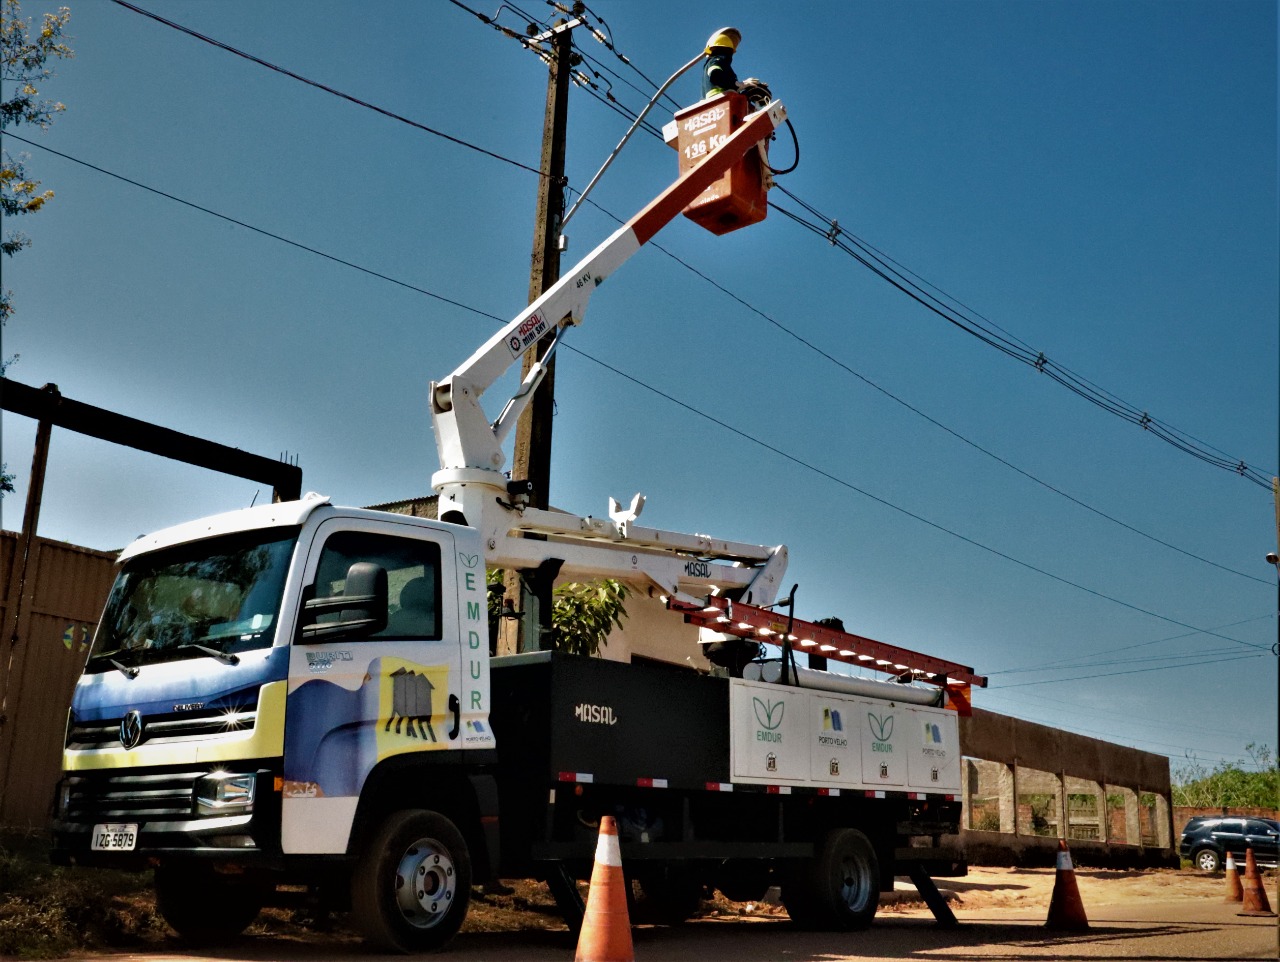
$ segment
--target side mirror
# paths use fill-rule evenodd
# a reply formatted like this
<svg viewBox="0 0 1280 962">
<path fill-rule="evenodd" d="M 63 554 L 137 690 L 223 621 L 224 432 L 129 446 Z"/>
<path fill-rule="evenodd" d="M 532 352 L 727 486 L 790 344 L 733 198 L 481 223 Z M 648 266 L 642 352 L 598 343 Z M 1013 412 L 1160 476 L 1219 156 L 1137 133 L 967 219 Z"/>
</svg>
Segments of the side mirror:
<svg viewBox="0 0 1280 962">
<path fill-rule="evenodd" d="M 317 642 L 373 635 L 386 628 L 388 615 L 388 581 L 386 569 L 369 562 L 354 562 L 346 574 L 343 594 L 339 596 L 311 599 L 304 603 L 299 622 L 301 642 Z M 318 622 L 320 616 L 337 612 L 338 621 Z"/>
</svg>

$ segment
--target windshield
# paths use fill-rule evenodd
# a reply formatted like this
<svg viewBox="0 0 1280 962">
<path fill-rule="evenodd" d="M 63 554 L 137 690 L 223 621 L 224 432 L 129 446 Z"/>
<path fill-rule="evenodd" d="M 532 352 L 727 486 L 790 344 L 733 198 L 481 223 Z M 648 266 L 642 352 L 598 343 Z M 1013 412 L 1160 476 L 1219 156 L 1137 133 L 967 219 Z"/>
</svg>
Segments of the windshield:
<svg viewBox="0 0 1280 962">
<path fill-rule="evenodd" d="M 89 660 L 88 670 L 97 671 L 214 654 L 242 652 L 271 645 L 297 529 L 274 529 L 206 540 L 134 558 L 126 563 L 112 588 Z"/>
</svg>

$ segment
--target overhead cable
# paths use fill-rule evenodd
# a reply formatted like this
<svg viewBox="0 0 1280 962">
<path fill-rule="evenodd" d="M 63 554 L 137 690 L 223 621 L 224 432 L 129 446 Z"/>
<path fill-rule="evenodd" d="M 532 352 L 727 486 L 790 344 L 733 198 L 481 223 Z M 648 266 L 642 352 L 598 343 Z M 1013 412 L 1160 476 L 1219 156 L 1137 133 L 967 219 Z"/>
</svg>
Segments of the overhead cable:
<svg viewBox="0 0 1280 962">
<path fill-rule="evenodd" d="M 718 288 L 752 309 L 777 327 L 848 372 L 905 407 L 983 453 L 1041 485 L 1102 517 L 1155 542 L 1199 561 L 1246 578 L 1264 583 L 1269 582 L 1202 557 L 1140 530 L 1105 513 L 1045 482 L 977 444 L 872 382 L 859 373 L 768 316 L 752 307 L 720 285 L 711 281 Z M 292 71 L 269 62 L 143 9 L 125 0 L 112 0 L 118 5 L 147 17 L 183 33 L 231 53 L 364 107 L 416 128 L 477 151 L 483 154 L 541 176 L 545 176 L 542 171 L 421 124 L 395 113 L 306 78 Z M 859 255 L 853 254 L 858 260 L 930 309 L 957 325 L 973 333 L 970 329 L 947 313 L 943 302 L 934 298 L 924 299 L 907 288 L 905 275 L 895 272 L 904 283 L 898 283 Z M 999 336 L 996 340 L 987 330 L 988 337 L 981 334 L 975 335 L 1025 363 L 1029 361 L 1031 350 L 1015 338 Z M 1061 368 L 1062 377 L 1054 370 L 1045 370 L 1049 365 L 1040 363 L 1045 357 L 1041 354 L 1038 361 L 1030 362 L 1077 392 L 1087 397 L 1081 386 L 1091 383 L 1075 375 L 1066 368 Z M 1189 444 L 1173 441 L 1167 432 L 1172 430 L 1161 422 L 1148 418 L 1144 412 L 1140 419 L 1145 427 L 1179 447 L 1200 457 L 1205 457 L 1200 453 L 1193 450 Z M 528 46 L 528 41 L 509 29 L 498 25 L 494 20 L 456 0 L 450 0 L 457 6 Z M 611 95 L 606 99 L 591 90 L 587 91 L 621 115 L 634 122 L 638 119 L 635 114 L 619 103 Z M 786 195 L 797 202 L 814 216 L 821 219 L 826 216 L 785 188 L 781 188 Z M 799 216 L 776 205 L 770 204 L 783 213 L 814 232 L 819 231 L 819 225 L 811 224 Z M 629 65 L 643 78 L 648 81 L 647 77 L 626 58 L 616 51 L 610 42 L 606 45 L 625 63 Z M 1244 462 L 1239 462 L 1238 473 L 1244 474 L 1257 483 L 1270 484 L 1264 479 L 1242 470 Z M 652 125 L 645 122 L 644 127 L 651 135 L 661 138 L 661 133 Z M 708 277 L 678 258 L 673 259 L 710 282 Z M 1122 408 L 1104 405 L 1114 413 L 1124 415 Z M 536 23 L 525 12 L 517 10 L 532 25 Z M 1015 351 L 1014 344 L 1021 345 L 1022 353 Z M 871 251 L 880 254 L 875 248 L 866 245 Z M 1219 459 L 1218 466 L 1228 466 Z M 1071 378 L 1071 382 L 1064 381 L 1063 376 Z M 828 232 L 822 232 L 830 238 Z M 841 242 L 840 246 L 848 250 Z M 849 237 L 855 236 L 844 232 Z M 858 240 L 861 245 L 866 243 Z"/>
<path fill-rule="evenodd" d="M 884 280 L 959 329 L 1023 364 L 1033 367 L 1079 396 L 1108 412 L 1140 427 L 1179 450 L 1216 467 L 1233 472 L 1262 487 L 1271 488 L 1270 476 L 1240 459 L 1228 455 L 1138 408 L 1007 334 L 1002 329 L 978 319 L 982 316 L 959 310 L 913 281 L 899 265 L 854 234 L 838 226 L 838 222 L 815 208 L 784 187 L 778 186 L 781 192 L 803 207 L 814 219 L 809 219 L 770 201 L 770 206 L 811 232 L 823 237 Z M 961 303 L 933 286 L 928 286 L 954 304 Z"/>
<path fill-rule="evenodd" d="M 1103 518 L 1140 536 L 1195 560 L 1235 575 L 1264 584 L 1271 581 L 1211 560 L 1144 531 L 1097 508 L 1023 469 L 960 433 L 874 382 L 831 354 L 751 304 L 691 265 L 655 243 L 654 247 L 808 348 L 905 408 L 983 454 L 1050 491 Z M 839 236 L 845 234 L 899 269 L 887 271 L 844 247 L 865 266 L 938 315 L 1023 363 L 1043 369 L 1050 363 L 1038 352 L 996 324 L 969 310 L 987 323 L 978 327 L 978 333 L 952 313 L 945 301 L 914 286 L 905 275 L 910 275 L 955 304 L 964 305 L 865 241 L 838 229 L 819 230 L 819 226 L 772 202 L 771 207 L 840 247 Z M 1163 440 L 1170 441 L 1168 434 L 1176 430 L 1144 414 L 1136 418 L 1129 416 L 1119 402 L 1114 406 L 1103 404 L 1106 409 L 1150 430 Z M 1078 393 L 1081 385 L 1089 385 L 1103 398 L 1114 396 L 1064 367 L 1054 364 L 1046 373 Z M 1209 462 L 1245 475 L 1249 480 L 1269 486 L 1270 482 L 1255 470 L 1241 471 L 1242 462 L 1227 458 Z M 589 90 L 592 95 L 629 121 L 635 120 L 635 113 L 611 97 L 606 100 Z M 779 188 L 816 216 L 823 217 L 816 210 L 784 188 Z M 589 202 L 619 223 L 623 222 L 600 205 Z M 649 127 L 650 134 L 661 139 L 661 134 L 655 127 Z M 1183 442 L 1169 441 L 1184 449 Z M 1202 458 L 1204 452 L 1188 452 Z"/>
<path fill-rule="evenodd" d="M 1114 524 L 1192 559 L 1238 576 L 1270 586 L 1272 581 L 1236 569 L 1196 554 L 1140 529 L 1097 508 L 1027 471 L 955 430 L 871 379 L 766 312 L 758 308 L 655 241 L 651 241 L 648 246 L 653 247 L 805 347 L 896 403 L 988 457 L 1054 493 Z M 622 220 L 595 202 L 587 202 L 619 224 Z"/>
<path fill-rule="evenodd" d="M 135 180 L 7 131 L 4 137 L 14 139 L 94 171 L 267 237 L 357 271 L 473 313 L 504 323 L 506 319 L 486 313 L 455 300 L 301 243 Z"/>
<path fill-rule="evenodd" d="M 1225 663 L 1262 657 L 1266 652 L 1259 652 L 1255 654 L 1241 654 L 1233 657 L 1217 658 L 1182 664 L 1103 673 L 1010 684 L 989 686 L 989 690 L 1002 691 L 1015 688 L 1036 686 L 1046 684 L 1062 684 L 1068 682 L 1166 670 L 1207 665 L 1219 665 Z"/>
<path fill-rule="evenodd" d="M 562 348 L 577 353 L 598 365 L 768 451 L 910 518 L 1017 565 L 1094 596 L 1172 624 L 1248 647 L 1266 651 L 1266 646 L 1250 643 L 1195 626 L 1124 601 L 1060 576 L 994 548 L 891 502 L 742 430 L 623 371 L 606 362 L 577 350 L 567 343 Z"/>
<path fill-rule="evenodd" d="M 137 6 L 127 0 L 111 0 L 116 4 L 194 38 L 288 77 L 414 128 L 441 138 L 460 146 L 539 176 L 550 176 L 539 169 L 426 125 L 301 75 L 220 41 Z"/>
<path fill-rule="evenodd" d="M 818 220 L 815 224 L 771 201 L 769 205 L 844 251 L 868 269 L 956 327 L 1018 361 L 1032 366 L 1069 390 L 1107 412 L 1135 424 L 1176 449 L 1221 469 L 1228 470 L 1262 487 L 1270 489 L 1272 476 L 1173 426 L 1128 403 L 1029 346 L 992 322 L 980 323 L 974 319 L 983 317 L 976 312 L 965 315 L 910 280 L 906 275 L 919 276 L 852 233 L 786 188 L 774 185 Z M 596 37 L 655 89 L 657 85 L 600 34 Z M 621 115 L 634 121 L 635 113 L 624 108 L 611 94 L 597 97 Z M 920 278 L 923 283 L 962 308 L 963 304 Z M 489 23 L 487 18 L 456 0 L 450 1 Z M 661 132 L 647 124 L 648 133 L 661 139 Z M 1254 580 L 1265 581 L 1232 569 L 1224 569 Z M 548 4 L 563 12 L 564 8 L 553 0 L 548 0 Z M 1183 552 L 1217 567 L 1217 563 Z M 505 31 L 517 39 L 522 39 L 512 31 Z M 1155 537 L 1151 540 L 1173 547 Z M 1114 521 L 1102 512 L 1095 512 Z"/>
<path fill-rule="evenodd" d="M 1165 644 L 1198 635 L 1198 630 L 1141 642 L 1120 646 L 1110 646 L 1062 659 L 1008 669 L 1002 669 L 984 672 L 989 677 L 1007 674 L 1043 671 L 1065 665 L 1069 662 L 1080 662 L 1087 658 L 1098 656 L 1110 656 L 1121 652 L 1158 644 Z M 1262 620 L 1274 620 L 1277 616 L 1274 611 L 1267 614 L 1217 626 L 1212 630 L 1219 631 Z M 1086 667 L 1083 665 L 1074 665 L 1073 667 Z"/>
<path fill-rule="evenodd" d="M 792 463 L 932 528 L 1028 570 L 1083 592 L 1153 618 L 1246 647 L 1266 651 L 1266 646 L 1257 645 L 1201 628 L 1128 602 L 1078 583 L 996 549 L 872 493 L 826 470 L 742 430 L 608 363 L 566 343 L 562 347 L 608 370 L 630 382 Z M 22 142 L 118 180 L 297 248 L 468 311 L 502 323 L 505 319 L 428 290 L 345 260 L 202 206 L 98 166 L 9 133 Z"/>
</svg>

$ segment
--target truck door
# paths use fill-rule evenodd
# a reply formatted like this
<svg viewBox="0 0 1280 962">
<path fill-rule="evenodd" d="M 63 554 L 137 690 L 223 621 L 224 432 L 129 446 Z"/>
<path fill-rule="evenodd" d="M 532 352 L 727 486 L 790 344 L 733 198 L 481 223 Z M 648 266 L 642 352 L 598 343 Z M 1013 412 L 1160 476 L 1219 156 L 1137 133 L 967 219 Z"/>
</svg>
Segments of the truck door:
<svg viewBox="0 0 1280 962">
<path fill-rule="evenodd" d="M 307 557 L 303 579 L 305 597 L 341 596 L 348 568 L 355 562 L 373 562 L 386 570 L 388 579 L 388 616 L 386 629 L 368 637 L 304 643 L 296 637 L 291 652 L 286 716 L 282 827 L 284 851 L 294 853 L 344 852 L 362 786 L 372 767 L 391 756 L 414 752 L 437 752 L 460 747 L 462 684 L 460 630 L 452 534 L 416 526 L 351 519 L 333 519 L 320 525 Z"/>
</svg>

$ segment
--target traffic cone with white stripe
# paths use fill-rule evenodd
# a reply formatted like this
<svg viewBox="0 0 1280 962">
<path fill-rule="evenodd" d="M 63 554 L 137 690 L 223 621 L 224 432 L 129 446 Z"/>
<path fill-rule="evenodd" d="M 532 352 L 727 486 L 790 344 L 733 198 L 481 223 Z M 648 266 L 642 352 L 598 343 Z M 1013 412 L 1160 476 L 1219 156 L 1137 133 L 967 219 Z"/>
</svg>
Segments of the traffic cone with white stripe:
<svg viewBox="0 0 1280 962">
<path fill-rule="evenodd" d="M 1243 885 L 1242 911 L 1236 915 L 1243 916 L 1275 917 L 1276 913 L 1271 910 L 1265 887 L 1257 868 L 1253 853 L 1251 848 L 1246 848 L 1246 868 Z"/>
<path fill-rule="evenodd" d="M 1238 870 L 1232 854 L 1229 851 L 1226 855 L 1225 867 L 1227 892 L 1224 903 L 1241 902 L 1243 898 L 1243 890 Z"/>
<path fill-rule="evenodd" d="M 1055 883 L 1046 924 L 1047 928 L 1055 930 L 1087 930 L 1089 925 L 1080 896 L 1069 851 L 1064 840 L 1060 840 L 1057 858 Z"/>
<path fill-rule="evenodd" d="M 601 821 L 588 897 L 574 962 L 634 962 L 634 952 L 627 906 L 626 889 L 627 884 L 622 869 L 616 821 L 613 816 L 603 816 Z"/>
</svg>

